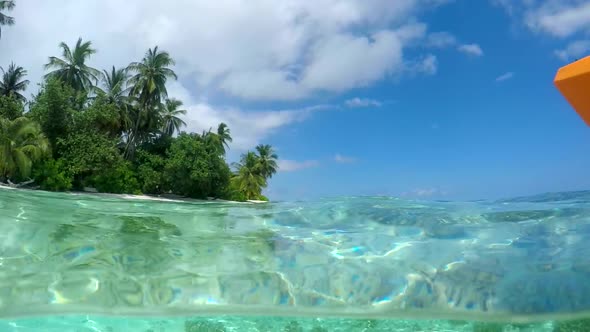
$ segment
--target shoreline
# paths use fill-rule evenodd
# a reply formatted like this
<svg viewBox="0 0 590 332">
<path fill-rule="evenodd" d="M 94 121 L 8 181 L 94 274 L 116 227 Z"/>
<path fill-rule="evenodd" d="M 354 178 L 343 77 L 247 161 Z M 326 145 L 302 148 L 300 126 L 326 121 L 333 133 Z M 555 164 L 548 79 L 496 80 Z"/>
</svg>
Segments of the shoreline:
<svg viewBox="0 0 590 332">
<path fill-rule="evenodd" d="M 0 182 L 0 189 L 15 190 L 27 190 L 51 193 L 62 193 L 72 195 L 87 195 L 96 196 L 111 197 L 132 200 L 155 201 L 161 202 L 182 203 L 198 203 L 209 202 L 232 203 L 242 203 L 257 204 L 270 203 L 270 201 L 249 200 L 242 202 L 214 198 L 210 199 L 197 199 L 186 197 L 174 197 L 174 198 L 150 195 L 142 194 L 143 195 L 124 194 L 106 193 L 82 191 L 77 191 L 55 192 L 38 189 L 28 188 L 22 187 L 24 188 L 14 187 Z"/>
</svg>

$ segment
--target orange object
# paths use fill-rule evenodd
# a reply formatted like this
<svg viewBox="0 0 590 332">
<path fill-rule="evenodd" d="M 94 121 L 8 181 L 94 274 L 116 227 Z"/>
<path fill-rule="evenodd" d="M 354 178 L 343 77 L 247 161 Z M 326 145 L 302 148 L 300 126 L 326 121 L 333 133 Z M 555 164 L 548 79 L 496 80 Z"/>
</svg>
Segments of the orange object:
<svg viewBox="0 0 590 332">
<path fill-rule="evenodd" d="M 558 89 L 570 104 L 586 123 L 586 124 L 590 126 L 590 56 L 589 56 L 572 63 L 559 69 L 555 78 L 554 82 Z"/>
</svg>

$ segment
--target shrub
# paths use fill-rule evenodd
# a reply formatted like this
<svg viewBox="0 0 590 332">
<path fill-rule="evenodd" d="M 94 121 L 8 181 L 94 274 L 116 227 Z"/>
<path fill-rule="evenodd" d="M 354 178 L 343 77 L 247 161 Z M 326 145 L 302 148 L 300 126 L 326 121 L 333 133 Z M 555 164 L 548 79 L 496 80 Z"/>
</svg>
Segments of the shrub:
<svg viewBox="0 0 590 332">
<path fill-rule="evenodd" d="M 66 191 L 71 190 L 73 178 L 66 169 L 62 160 L 47 159 L 42 163 L 35 167 L 33 174 L 35 181 L 39 185 L 41 189 L 51 191 Z"/>
<path fill-rule="evenodd" d="M 24 111 L 24 108 L 22 103 L 13 97 L 4 96 L 0 96 L 0 118 L 4 118 L 9 120 L 13 120 L 22 116 Z"/>
<path fill-rule="evenodd" d="M 159 194 L 164 192 L 165 187 L 164 185 L 163 172 L 165 165 L 165 160 L 161 155 L 153 154 L 143 150 L 139 150 L 136 154 L 136 166 L 137 164 L 136 172 L 138 181 L 141 188 L 142 192 L 152 194 Z"/>
<path fill-rule="evenodd" d="M 93 176 L 91 182 L 98 191 L 119 194 L 141 194 L 138 182 L 130 166 L 129 162 L 123 161 L 119 161 L 115 166 L 101 170 Z"/>
</svg>

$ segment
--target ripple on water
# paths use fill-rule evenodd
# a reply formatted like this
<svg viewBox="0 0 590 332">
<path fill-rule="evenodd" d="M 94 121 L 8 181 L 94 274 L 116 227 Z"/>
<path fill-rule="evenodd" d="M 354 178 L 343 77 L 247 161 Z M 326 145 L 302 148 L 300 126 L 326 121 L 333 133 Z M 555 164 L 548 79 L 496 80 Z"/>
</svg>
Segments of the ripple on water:
<svg viewBox="0 0 590 332">
<path fill-rule="evenodd" d="M 567 195 L 540 200 L 501 202 L 415 202 L 382 198 L 349 198 L 308 202 L 255 205 L 217 203 L 140 201 L 109 196 L 76 195 L 0 190 L 0 312 L 7 315 L 41 312 L 121 312 L 163 313 L 180 312 L 253 313 L 261 310 L 269 315 L 295 311 L 300 315 L 348 314 L 365 317 L 474 317 L 488 319 L 518 315 L 534 319 L 540 314 L 572 314 L 590 310 L 590 242 L 590 205 L 585 196 Z"/>
</svg>

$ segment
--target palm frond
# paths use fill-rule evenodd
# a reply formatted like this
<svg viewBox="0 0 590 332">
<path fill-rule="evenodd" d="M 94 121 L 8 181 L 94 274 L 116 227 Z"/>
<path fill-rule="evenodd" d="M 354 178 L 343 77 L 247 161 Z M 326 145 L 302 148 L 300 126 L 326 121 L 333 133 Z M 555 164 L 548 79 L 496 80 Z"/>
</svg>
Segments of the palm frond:
<svg viewBox="0 0 590 332">
<path fill-rule="evenodd" d="M 15 20 L 14 18 L 1 13 L 0 14 L 0 25 L 2 25 L 11 26 L 15 24 Z"/>
<path fill-rule="evenodd" d="M 97 51 L 91 47 L 91 41 L 83 42 L 80 37 L 77 41 L 73 50 L 65 43 L 61 42 L 59 46 L 62 50 L 62 58 L 54 57 L 49 57 L 49 62 L 45 65 L 45 69 L 56 69 L 44 76 L 46 77 L 55 77 L 79 91 L 84 91 L 89 92 L 94 91 L 93 87 L 98 84 L 101 73 L 96 69 L 85 64 L 90 56 Z"/>
<path fill-rule="evenodd" d="M 2 0 L 4 1 L 0 1 L 0 10 L 11 10 L 15 8 L 15 1 L 13 0 Z"/>
</svg>

